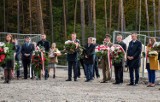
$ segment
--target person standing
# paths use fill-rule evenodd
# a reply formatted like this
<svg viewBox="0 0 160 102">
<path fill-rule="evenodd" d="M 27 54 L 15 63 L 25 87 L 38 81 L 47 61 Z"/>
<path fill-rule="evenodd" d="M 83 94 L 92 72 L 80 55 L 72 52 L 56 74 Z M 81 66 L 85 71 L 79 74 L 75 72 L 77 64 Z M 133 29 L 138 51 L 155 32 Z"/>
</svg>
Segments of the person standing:
<svg viewBox="0 0 160 102">
<path fill-rule="evenodd" d="M 94 53 L 94 58 L 93 71 L 93 79 L 95 76 L 95 74 L 98 79 L 100 76 L 98 66 L 98 56 L 97 58 L 96 53 Z M 92 40 L 93 45 L 96 47 L 97 46 L 96 42 L 96 38 L 93 37 Z"/>
<path fill-rule="evenodd" d="M 147 59 L 146 63 L 147 61 L 146 68 L 148 72 L 148 83 L 147 87 L 154 87 L 155 85 L 155 79 L 156 77 L 155 70 L 152 70 L 150 64 L 151 63 L 153 62 L 150 62 L 149 57 L 149 51 L 150 51 L 153 46 L 154 48 L 154 46 L 156 43 L 156 39 L 155 38 L 151 38 L 150 37 L 149 42 L 147 46 L 147 57 L 146 61 Z M 155 64 L 156 64 L 156 63 L 155 62 Z"/>
<path fill-rule="evenodd" d="M 110 62 L 107 60 L 110 59 L 106 56 L 102 56 L 102 60 L 101 61 L 102 65 L 102 69 L 103 79 L 101 82 L 101 83 L 105 83 L 110 80 L 111 80 L 110 67 L 109 66 Z M 106 36 L 103 43 L 104 43 L 104 45 L 110 48 L 113 44 L 112 44 L 110 40 L 111 40 L 111 38 L 110 34 L 106 34 Z M 109 62 L 109 63 L 108 64 L 108 62 Z"/>
<path fill-rule="evenodd" d="M 124 61 L 126 56 L 125 55 L 124 53 L 124 58 L 120 61 L 122 62 L 116 63 L 114 63 L 115 79 L 115 83 L 112 84 L 118 84 L 123 83 L 123 68 L 124 70 L 123 65 Z M 126 45 L 122 40 L 122 35 L 118 34 L 120 35 L 117 35 L 116 40 L 118 41 L 114 44 L 117 44 L 121 46 L 126 53 Z"/>
<path fill-rule="evenodd" d="M 7 46 L 9 48 L 8 53 L 10 54 L 6 56 L 6 60 L 5 64 L 4 75 L 5 79 L 4 83 L 10 83 L 11 77 L 11 73 L 12 75 L 11 71 L 13 70 L 14 66 L 14 62 L 13 58 L 14 60 L 14 55 L 15 45 L 12 41 L 13 38 L 11 34 L 7 34 L 6 37 L 5 41 L 6 40 L 5 46 L 6 44 L 6 48 Z"/>
<path fill-rule="evenodd" d="M 20 65 L 20 57 L 21 51 L 21 47 L 18 43 L 18 40 L 15 38 L 14 40 L 16 53 L 15 56 L 15 60 L 18 65 Z M 18 66 L 19 68 L 18 67 L 16 74 L 17 72 L 17 79 L 19 79 L 20 73 L 20 68 L 19 70 L 20 66 Z"/>
<path fill-rule="evenodd" d="M 44 47 L 46 56 L 48 56 L 49 48 L 50 50 L 50 44 L 48 40 L 47 42 L 46 35 L 47 34 L 41 34 L 41 39 L 37 44 L 37 46 L 41 46 Z M 49 76 L 48 70 L 46 65 L 45 67 L 44 65 L 45 69 L 45 80 L 47 80 Z"/>
<path fill-rule="evenodd" d="M 30 66 L 31 62 L 32 54 L 34 50 L 34 45 L 30 42 L 30 38 L 31 37 L 27 36 L 25 38 L 25 43 L 22 45 L 21 50 L 22 58 L 22 62 L 24 70 L 24 79 L 25 79 L 29 78 L 27 77 L 28 75 L 28 69 Z"/>
<path fill-rule="evenodd" d="M 129 68 L 130 79 L 130 83 L 127 85 L 138 85 L 139 79 L 139 69 L 141 62 L 141 57 L 142 47 L 142 43 L 138 40 L 137 39 L 137 35 L 136 33 L 132 33 L 131 35 L 132 39 L 132 41 L 130 41 L 127 52 L 127 64 Z M 135 73 L 135 81 L 134 78 L 134 71 Z"/>
<path fill-rule="evenodd" d="M 88 42 L 85 46 L 84 55 L 84 63 L 85 69 L 86 73 L 85 71 L 86 75 L 86 81 L 84 82 L 88 82 L 92 80 L 93 80 L 93 68 L 94 60 L 95 46 L 92 42 L 92 37 L 90 37 L 88 38 Z"/>
<path fill-rule="evenodd" d="M 69 53 L 67 53 L 68 69 L 68 79 L 65 81 L 72 81 L 72 69 L 73 67 L 74 77 L 74 81 L 77 81 L 77 76 L 78 78 L 77 73 L 77 65 L 78 57 L 78 53 L 76 50 L 75 52 L 71 54 Z M 71 36 L 73 42 L 78 46 L 79 45 L 79 41 L 80 40 L 76 39 L 76 33 L 72 33 Z"/>
<path fill-rule="evenodd" d="M 56 76 L 55 74 L 56 70 L 56 65 L 58 62 L 58 58 L 57 57 L 61 55 L 60 51 L 59 51 L 57 47 L 56 49 L 56 43 L 52 43 L 49 53 L 50 63 L 48 67 L 51 68 L 53 68 L 53 78 L 57 77 Z M 50 71 L 49 70 L 49 72 L 50 72 Z"/>
</svg>

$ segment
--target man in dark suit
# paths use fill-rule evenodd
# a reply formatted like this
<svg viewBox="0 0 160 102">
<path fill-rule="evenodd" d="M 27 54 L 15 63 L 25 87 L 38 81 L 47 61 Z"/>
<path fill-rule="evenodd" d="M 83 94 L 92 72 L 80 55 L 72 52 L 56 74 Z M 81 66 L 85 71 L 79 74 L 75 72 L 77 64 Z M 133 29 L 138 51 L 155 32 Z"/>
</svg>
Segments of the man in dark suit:
<svg viewBox="0 0 160 102">
<path fill-rule="evenodd" d="M 78 53 L 76 50 L 75 52 L 71 54 L 69 53 L 67 53 L 68 69 L 68 79 L 65 81 L 72 81 L 72 69 L 73 67 L 74 77 L 74 81 L 77 81 L 77 75 L 78 77 L 77 72 L 77 65 L 78 57 Z M 77 40 L 76 37 L 76 33 L 73 33 L 71 34 L 72 40 L 73 41 L 78 44 L 79 42 L 78 38 Z"/>
<path fill-rule="evenodd" d="M 115 83 L 112 84 L 118 84 L 123 83 L 123 68 L 124 58 L 126 57 L 124 54 L 124 57 L 120 63 L 114 63 L 115 79 Z M 126 53 L 126 45 L 122 40 L 122 35 L 118 34 L 120 35 L 117 35 L 116 40 L 118 41 L 114 44 L 117 44 L 121 46 L 124 50 Z"/>
<path fill-rule="evenodd" d="M 24 79 L 27 79 L 28 71 L 28 67 L 30 66 L 32 54 L 34 50 L 34 46 L 32 43 L 31 45 L 30 38 L 28 35 L 25 39 L 25 43 L 23 44 L 21 48 L 22 60 L 23 65 L 24 69 Z"/>
<path fill-rule="evenodd" d="M 92 37 L 89 37 L 88 40 L 88 44 L 85 45 L 84 56 L 85 54 L 84 61 L 85 69 L 86 77 L 86 81 L 84 82 L 88 82 L 92 80 L 93 80 L 93 68 L 94 60 L 95 46 L 92 42 Z"/>
<path fill-rule="evenodd" d="M 37 43 L 37 46 L 40 46 L 44 47 L 45 51 L 45 55 L 46 53 L 48 57 L 49 48 L 50 50 L 50 45 L 49 41 L 46 40 L 46 34 L 42 34 L 41 36 L 41 40 Z M 45 80 L 47 80 L 49 76 L 48 70 L 45 65 Z"/>
<path fill-rule="evenodd" d="M 132 33 L 131 38 L 132 36 L 132 40 L 129 44 L 129 46 L 127 52 L 127 64 L 129 68 L 130 78 L 130 83 L 127 85 L 138 85 L 139 79 L 139 69 L 141 62 L 141 58 L 142 44 L 141 42 L 137 40 L 137 35 L 136 33 Z M 135 72 L 135 82 L 134 79 L 134 70 Z"/>
</svg>

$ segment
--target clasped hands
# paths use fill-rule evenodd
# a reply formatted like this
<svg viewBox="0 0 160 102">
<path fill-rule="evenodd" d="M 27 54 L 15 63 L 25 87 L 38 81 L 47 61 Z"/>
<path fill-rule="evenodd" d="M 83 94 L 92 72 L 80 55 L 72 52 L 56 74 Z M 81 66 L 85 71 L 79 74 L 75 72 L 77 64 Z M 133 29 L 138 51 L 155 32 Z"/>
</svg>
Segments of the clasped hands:
<svg viewBox="0 0 160 102">
<path fill-rule="evenodd" d="M 127 59 L 132 60 L 135 58 L 132 56 L 127 56 Z"/>
<path fill-rule="evenodd" d="M 31 55 L 29 54 L 25 54 L 27 53 L 23 54 L 27 57 Z"/>
</svg>

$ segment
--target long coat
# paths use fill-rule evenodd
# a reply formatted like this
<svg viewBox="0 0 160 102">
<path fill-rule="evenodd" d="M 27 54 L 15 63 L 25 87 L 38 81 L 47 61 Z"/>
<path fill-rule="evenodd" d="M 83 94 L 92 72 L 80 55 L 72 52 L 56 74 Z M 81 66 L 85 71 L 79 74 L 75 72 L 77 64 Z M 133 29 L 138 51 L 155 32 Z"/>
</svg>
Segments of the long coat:
<svg viewBox="0 0 160 102">
<path fill-rule="evenodd" d="M 127 65 L 131 68 L 139 68 L 141 63 L 141 58 L 142 44 L 140 41 L 136 40 L 135 42 L 131 41 L 129 44 L 127 52 L 127 56 L 131 56 L 135 58 L 132 60 L 127 59 Z"/>
</svg>

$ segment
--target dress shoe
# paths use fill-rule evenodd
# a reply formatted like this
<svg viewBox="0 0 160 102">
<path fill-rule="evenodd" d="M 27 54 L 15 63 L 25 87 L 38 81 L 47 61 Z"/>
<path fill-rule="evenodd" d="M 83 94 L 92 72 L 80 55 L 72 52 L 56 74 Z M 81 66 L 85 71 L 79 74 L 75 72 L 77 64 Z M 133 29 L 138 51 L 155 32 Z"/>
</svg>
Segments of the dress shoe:
<svg viewBox="0 0 160 102">
<path fill-rule="evenodd" d="M 85 82 L 89 82 L 91 80 L 85 80 Z"/>
<path fill-rule="evenodd" d="M 130 83 L 126 85 L 130 86 L 133 86 L 135 84 L 133 83 Z"/>
<path fill-rule="evenodd" d="M 121 84 L 117 82 L 114 82 L 116 83 L 112 83 L 115 84 Z"/>
<path fill-rule="evenodd" d="M 67 79 L 66 81 L 73 81 L 71 79 Z"/>
<path fill-rule="evenodd" d="M 74 79 L 74 81 L 77 81 L 77 79 Z"/>
<path fill-rule="evenodd" d="M 102 81 L 99 83 L 108 83 L 106 81 Z"/>
</svg>

